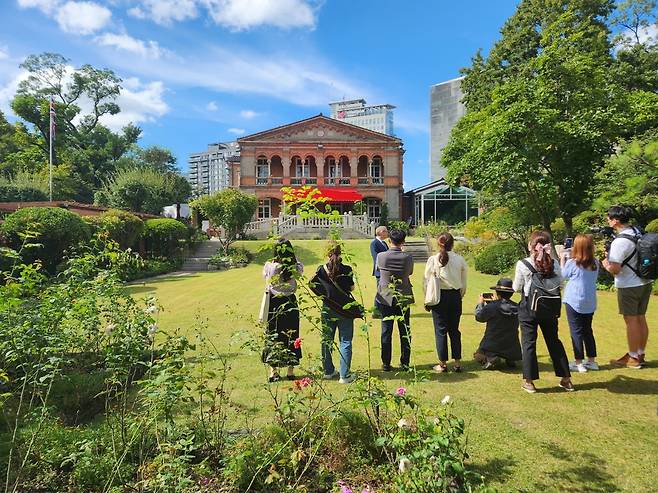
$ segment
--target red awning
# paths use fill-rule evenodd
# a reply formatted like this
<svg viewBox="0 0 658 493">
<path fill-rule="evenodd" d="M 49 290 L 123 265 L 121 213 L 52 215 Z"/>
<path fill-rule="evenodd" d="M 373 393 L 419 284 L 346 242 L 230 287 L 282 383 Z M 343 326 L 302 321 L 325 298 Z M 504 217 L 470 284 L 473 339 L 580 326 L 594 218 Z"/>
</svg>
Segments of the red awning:
<svg viewBox="0 0 658 493">
<path fill-rule="evenodd" d="M 363 200 L 363 195 L 359 193 L 356 189 L 352 188 L 319 188 L 322 197 L 325 197 L 329 199 L 328 202 L 333 203 L 346 203 L 344 202 L 352 203 Z"/>
</svg>

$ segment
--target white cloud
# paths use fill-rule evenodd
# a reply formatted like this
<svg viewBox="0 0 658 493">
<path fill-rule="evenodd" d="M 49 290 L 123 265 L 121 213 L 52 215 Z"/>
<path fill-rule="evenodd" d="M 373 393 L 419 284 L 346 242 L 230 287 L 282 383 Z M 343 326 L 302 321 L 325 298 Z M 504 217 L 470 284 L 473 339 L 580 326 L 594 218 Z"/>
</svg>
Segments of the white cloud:
<svg viewBox="0 0 658 493">
<path fill-rule="evenodd" d="M 345 72 L 328 65 L 316 56 L 306 57 L 293 57 L 284 54 L 256 52 L 207 46 L 197 47 L 205 55 L 201 59 L 195 54 L 187 54 L 174 58 L 165 58 L 159 61 L 145 60 L 138 64 L 124 57 L 116 57 L 112 59 L 112 65 L 144 76 L 164 81 L 169 85 L 192 86 L 230 94 L 248 94 L 265 96 L 303 106 L 324 107 L 328 101 L 345 98 L 373 96 L 372 91 L 344 77 Z M 217 74 L 231 74 L 226 76 L 217 76 Z"/>
<path fill-rule="evenodd" d="M 136 54 L 144 58 L 160 59 L 167 51 L 159 46 L 157 42 L 152 40 L 144 41 L 133 37 L 127 34 L 122 34 L 106 33 L 95 38 L 95 42 L 102 46 L 108 46 Z"/>
<path fill-rule="evenodd" d="M 210 101 L 206 106 L 206 109 L 213 112 L 218 110 L 218 106 L 217 105 L 214 101 Z"/>
<path fill-rule="evenodd" d="M 255 118 L 259 114 L 252 110 L 242 110 L 241 112 L 240 110 L 240 115 L 242 118 L 249 119 Z"/>
<path fill-rule="evenodd" d="M 212 20 L 217 24 L 235 31 L 240 31 L 266 25 L 282 28 L 314 28 L 316 24 L 316 8 L 312 7 L 310 0 L 136 0 L 134 7 L 128 9 L 128 14 L 139 19 L 149 19 L 161 25 L 171 25 L 172 23 L 196 18 L 201 9 L 205 9 Z"/>
<path fill-rule="evenodd" d="M 173 22 L 196 18 L 198 14 L 196 0 L 141 0 L 139 6 L 128 9 L 128 14 L 134 17 L 142 19 L 150 19 L 158 24 L 165 25 L 169 25 Z"/>
<path fill-rule="evenodd" d="M 7 45 L 0 45 L 0 60 L 5 60 L 9 58 L 9 50 Z"/>
<path fill-rule="evenodd" d="M 106 26 L 110 20 L 112 15 L 111 11 L 105 7 L 93 2 L 83 1 L 79 2 L 75 1 L 68 1 L 59 8 L 55 16 L 60 27 L 63 31 L 75 34 L 85 35 L 92 34 Z"/>
<path fill-rule="evenodd" d="M 123 80 L 121 92 L 116 102 L 121 109 L 120 113 L 113 115 L 105 115 L 101 118 L 101 122 L 113 130 L 118 130 L 129 123 L 154 122 L 157 118 L 162 116 L 168 112 L 169 108 L 163 98 L 165 87 L 162 81 L 155 81 L 147 83 L 143 83 L 137 78 L 131 78 Z"/>
<path fill-rule="evenodd" d="M 244 30 L 263 25 L 270 25 L 281 28 L 298 28 L 303 27 L 314 28 L 316 23 L 315 11 L 306 0 L 201 0 L 208 10 L 211 17 L 216 23 L 237 31 Z"/>
<path fill-rule="evenodd" d="M 241 135 L 245 134 L 245 129 L 237 128 L 230 128 L 226 131 L 235 135 Z"/>
<path fill-rule="evenodd" d="M 0 110 L 6 114 L 13 114 L 10 104 L 16 93 L 19 83 L 23 80 L 27 79 L 28 75 L 28 72 L 24 70 L 15 70 L 15 67 L 5 67 L 0 64 L 0 74 L 5 73 L 10 76 L 5 80 L 0 80 L 0 106 Z M 6 68 L 8 72 L 4 72 Z"/>
<path fill-rule="evenodd" d="M 61 0 L 18 0 L 18 5 L 22 8 L 37 8 L 43 12 L 47 14 L 51 14 L 56 8 L 59 4 Z"/>
</svg>

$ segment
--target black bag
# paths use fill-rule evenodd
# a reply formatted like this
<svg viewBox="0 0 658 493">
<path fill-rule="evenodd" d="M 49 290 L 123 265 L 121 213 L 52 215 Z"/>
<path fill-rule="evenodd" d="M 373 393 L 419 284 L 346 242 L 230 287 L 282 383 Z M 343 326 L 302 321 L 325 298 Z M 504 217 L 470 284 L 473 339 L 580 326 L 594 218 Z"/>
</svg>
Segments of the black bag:
<svg viewBox="0 0 658 493">
<path fill-rule="evenodd" d="M 650 280 L 658 279 L 658 234 L 654 233 L 648 233 L 642 234 L 642 232 L 636 229 L 636 235 L 622 234 L 618 235 L 617 238 L 623 238 L 631 240 L 636 245 L 635 250 L 622 262 L 622 266 L 627 265 L 639 277 L 643 279 Z M 631 260 L 637 252 L 636 260 L 631 266 Z"/>
<path fill-rule="evenodd" d="M 322 298 L 323 302 L 342 317 L 351 319 L 364 318 L 365 312 L 364 308 L 361 304 L 357 302 L 351 294 L 346 292 L 333 281 L 330 278 L 326 272 L 324 266 L 320 266 L 313 277 L 309 282 L 311 291 Z"/>
<path fill-rule="evenodd" d="M 527 300 L 527 309 L 535 318 L 559 318 L 561 313 L 561 278 L 555 273 L 549 276 L 539 273 L 530 262 L 524 259 L 521 260 L 531 272 L 532 277 L 529 294 Z"/>
</svg>

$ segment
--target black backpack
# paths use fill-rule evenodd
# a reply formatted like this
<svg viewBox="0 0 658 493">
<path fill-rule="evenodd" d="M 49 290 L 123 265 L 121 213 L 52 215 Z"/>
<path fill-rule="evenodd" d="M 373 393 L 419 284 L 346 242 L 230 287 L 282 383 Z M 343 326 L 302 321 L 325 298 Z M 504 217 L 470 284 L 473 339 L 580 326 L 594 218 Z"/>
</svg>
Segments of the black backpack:
<svg viewBox="0 0 658 493">
<path fill-rule="evenodd" d="M 622 262 L 622 266 L 626 265 L 639 277 L 643 279 L 650 280 L 658 279 L 658 234 L 654 233 L 643 233 L 635 228 L 636 235 L 624 234 L 617 235 L 617 238 L 623 238 L 631 240 L 635 245 L 635 250 Z M 631 260 L 637 252 L 637 256 L 636 261 L 631 265 Z"/>
<path fill-rule="evenodd" d="M 559 318 L 561 313 L 561 278 L 555 272 L 550 277 L 538 272 L 531 263 L 524 259 L 521 260 L 532 273 L 532 278 L 527 303 L 527 310 L 534 316 L 538 318 Z"/>
</svg>

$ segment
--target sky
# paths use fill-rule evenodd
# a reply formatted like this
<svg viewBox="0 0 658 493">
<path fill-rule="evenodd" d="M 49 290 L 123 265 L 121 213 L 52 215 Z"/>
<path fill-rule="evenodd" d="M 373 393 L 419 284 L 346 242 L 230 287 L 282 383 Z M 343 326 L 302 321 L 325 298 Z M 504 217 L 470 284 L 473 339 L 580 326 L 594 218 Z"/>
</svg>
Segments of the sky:
<svg viewBox="0 0 658 493">
<path fill-rule="evenodd" d="M 187 172 L 188 154 L 205 150 L 209 143 L 226 141 L 322 113 L 329 114 L 329 101 L 363 98 L 370 104 L 393 104 L 395 133 L 404 142 L 404 185 L 407 190 L 429 182 L 429 86 L 458 76 L 479 48 L 486 53 L 497 39 L 504 21 L 514 13 L 518 0 L 41 0 L 0 0 L 0 110 L 11 120 L 10 102 L 25 71 L 18 67 L 27 55 L 53 51 L 65 56 L 75 68 L 85 64 L 113 70 L 123 81 L 118 102 L 122 113 L 103 120 L 114 131 L 131 121 L 143 129 L 140 146 L 158 145 L 172 149 L 182 172 Z"/>
</svg>

